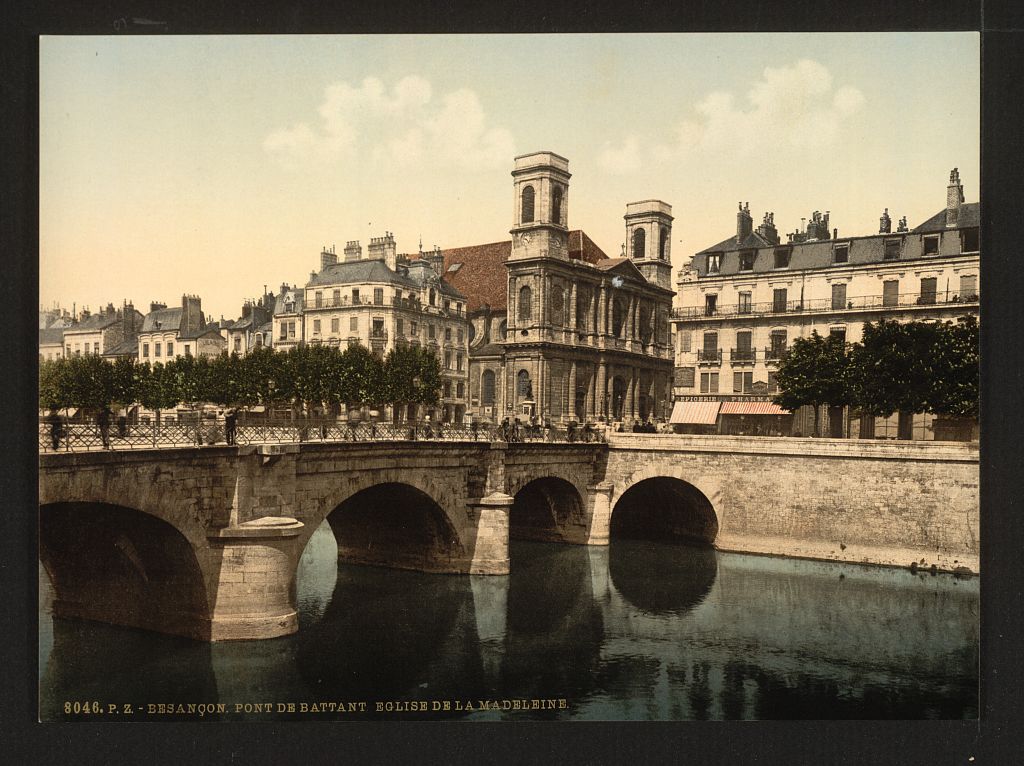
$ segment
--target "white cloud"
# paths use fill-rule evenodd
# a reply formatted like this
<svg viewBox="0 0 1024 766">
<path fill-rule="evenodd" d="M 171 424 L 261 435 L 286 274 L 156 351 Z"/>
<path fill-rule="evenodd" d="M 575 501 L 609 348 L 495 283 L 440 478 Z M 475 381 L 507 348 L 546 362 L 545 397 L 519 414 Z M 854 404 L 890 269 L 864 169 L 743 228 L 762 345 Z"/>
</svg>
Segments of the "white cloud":
<svg viewBox="0 0 1024 766">
<path fill-rule="evenodd" d="M 834 144 L 839 137 L 844 121 L 860 110 L 865 102 L 864 95 L 855 87 L 843 86 L 833 90 L 833 77 L 827 68 L 815 61 L 804 59 L 787 66 L 765 68 L 760 79 L 749 89 L 743 103 L 732 93 L 712 92 L 695 105 L 696 118 L 685 120 L 677 126 L 674 142 L 654 148 L 658 159 L 685 156 L 696 150 L 727 151 L 741 156 L 764 150 L 815 149 Z"/>
<path fill-rule="evenodd" d="M 270 133 L 263 142 L 264 149 L 286 166 L 296 166 L 307 161 L 330 161 L 360 153 L 373 157 L 378 163 L 399 167 L 447 163 L 469 170 L 503 166 L 515 154 L 514 139 L 508 130 L 490 125 L 479 98 L 472 90 L 460 89 L 435 100 L 431 84 L 422 77 L 408 76 L 397 82 L 390 90 L 377 78 L 367 78 L 357 87 L 341 81 L 326 88 L 323 103 L 318 107 L 319 122 L 303 122 Z"/>
<path fill-rule="evenodd" d="M 638 138 L 629 135 L 620 146 L 615 146 L 610 142 L 605 143 L 598 157 L 598 164 L 609 173 L 616 174 L 626 174 L 638 170 L 641 165 L 641 156 Z"/>
</svg>

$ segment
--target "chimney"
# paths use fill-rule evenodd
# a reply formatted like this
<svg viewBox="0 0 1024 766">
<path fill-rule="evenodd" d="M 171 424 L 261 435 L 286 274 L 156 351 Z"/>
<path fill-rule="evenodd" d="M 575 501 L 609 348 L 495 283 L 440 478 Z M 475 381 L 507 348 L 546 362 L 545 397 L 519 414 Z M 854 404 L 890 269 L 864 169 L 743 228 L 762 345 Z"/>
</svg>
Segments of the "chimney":
<svg viewBox="0 0 1024 766">
<path fill-rule="evenodd" d="M 880 218 L 879 234 L 884 234 L 891 233 L 891 219 L 888 213 L 888 208 L 885 208 L 883 214 Z"/>
<path fill-rule="evenodd" d="M 359 241 L 348 241 L 344 250 L 344 261 L 347 262 L 358 260 L 362 258 L 362 249 Z"/>
<path fill-rule="evenodd" d="M 159 302 L 151 302 L 150 307 L 150 312 L 153 312 L 164 309 L 167 307 L 165 303 Z"/>
<path fill-rule="evenodd" d="M 182 295 L 182 315 L 179 327 L 180 332 L 190 334 L 197 332 L 205 327 L 205 318 L 201 309 L 201 300 L 198 296 L 190 295 Z"/>
<path fill-rule="evenodd" d="M 424 259 L 430 264 L 434 271 L 439 276 L 443 276 L 444 260 L 442 251 L 436 244 L 432 252 L 425 254 Z"/>
<path fill-rule="evenodd" d="M 907 220 L 906 216 L 902 216 L 898 223 L 897 233 L 904 232 L 908 232 L 908 227 Z"/>
<path fill-rule="evenodd" d="M 959 175 L 958 168 L 954 168 L 950 174 L 950 180 L 947 189 L 946 224 L 947 227 L 954 227 L 958 224 L 959 210 L 964 201 L 964 195 L 962 186 Z"/>
<path fill-rule="evenodd" d="M 383 260 L 385 264 L 393 271 L 397 268 L 397 262 L 396 247 L 394 238 L 392 232 L 386 232 L 385 236 L 372 238 L 367 249 L 367 259 Z"/>
<path fill-rule="evenodd" d="M 322 271 L 328 267 L 337 263 L 338 262 L 336 254 L 327 250 L 325 246 L 321 253 L 320 264 L 320 270 Z"/>
<path fill-rule="evenodd" d="M 243 304 L 242 313 L 241 319 L 246 319 L 250 317 L 252 313 L 252 305 L 248 300 Z"/>
<path fill-rule="evenodd" d="M 739 211 L 737 215 L 737 245 L 741 244 L 752 232 L 752 218 L 749 212 L 749 202 L 745 204 L 741 202 L 739 205 Z"/>
<path fill-rule="evenodd" d="M 757 228 L 757 233 L 763 238 L 769 242 L 776 245 L 780 244 L 780 238 L 777 230 L 774 224 L 774 212 L 765 212 L 762 223 Z"/>
</svg>

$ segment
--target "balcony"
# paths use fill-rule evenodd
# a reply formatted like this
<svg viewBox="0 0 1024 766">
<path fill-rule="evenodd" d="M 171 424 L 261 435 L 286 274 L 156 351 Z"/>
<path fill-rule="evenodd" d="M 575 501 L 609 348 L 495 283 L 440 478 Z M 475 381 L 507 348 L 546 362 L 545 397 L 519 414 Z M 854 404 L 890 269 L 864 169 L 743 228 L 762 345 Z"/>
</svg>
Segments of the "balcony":
<svg viewBox="0 0 1024 766">
<path fill-rule="evenodd" d="M 698 364 L 713 365 L 721 365 L 722 361 L 722 349 L 698 349 L 697 354 L 697 358 Z"/>
<path fill-rule="evenodd" d="M 754 364 L 755 360 L 755 350 L 751 348 L 742 348 L 738 349 L 734 348 L 730 350 L 730 361 L 733 365 L 742 364 Z"/>
<path fill-rule="evenodd" d="M 673 319 L 691 320 L 712 317 L 722 318 L 738 316 L 792 314 L 839 313 L 862 311 L 886 311 L 901 308 L 913 308 L 925 306 L 935 306 L 951 308 L 955 305 L 977 306 L 980 296 L 976 293 L 962 293 L 951 291 L 938 291 L 934 293 L 904 293 L 894 296 L 873 295 L 847 298 L 841 304 L 830 297 L 800 301 L 770 301 L 755 303 L 742 303 L 714 306 L 677 307 L 672 309 L 671 315 Z"/>
<path fill-rule="evenodd" d="M 785 357 L 787 353 L 787 349 L 784 347 L 779 347 L 775 348 L 771 347 L 765 347 L 763 351 L 765 362 L 768 364 L 779 364 Z"/>
</svg>

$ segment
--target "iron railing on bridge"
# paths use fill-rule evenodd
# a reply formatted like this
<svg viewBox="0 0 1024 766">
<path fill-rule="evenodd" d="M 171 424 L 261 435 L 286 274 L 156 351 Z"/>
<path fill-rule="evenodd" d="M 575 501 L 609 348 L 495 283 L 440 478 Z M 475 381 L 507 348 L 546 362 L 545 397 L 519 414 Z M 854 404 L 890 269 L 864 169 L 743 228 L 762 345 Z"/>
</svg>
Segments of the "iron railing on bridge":
<svg viewBox="0 0 1024 766">
<path fill-rule="evenodd" d="M 241 445 L 319 442 L 464 441 L 551 442 L 590 442 L 603 440 L 602 432 L 584 427 L 568 428 L 522 425 L 505 427 L 490 424 L 466 425 L 419 423 L 405 424 L 361 422 L 357 424 L 332 421 L 271 421 L 239 423 L 235 429 L 233 443 Z M 228 443 L 228 434 L 223 420 L 194 423 L 179 422 L 112 425 L 105 435 L 96 423 L 70 423 L 62 419 L 55 435 L 53 424 L 44 418 L 39 425 L 39 452 L 75 452 L 110 449 L 123 450 L 224 445 Z"/>
</svg>

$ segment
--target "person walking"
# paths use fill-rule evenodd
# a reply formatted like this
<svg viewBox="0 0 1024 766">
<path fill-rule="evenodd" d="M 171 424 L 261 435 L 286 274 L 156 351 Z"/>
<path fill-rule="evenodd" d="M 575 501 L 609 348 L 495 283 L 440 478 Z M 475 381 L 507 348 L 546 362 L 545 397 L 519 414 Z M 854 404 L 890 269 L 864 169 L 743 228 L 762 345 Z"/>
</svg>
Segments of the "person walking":
<svg viewBox="0 0 1024 766">
<path fill-rule="evenodd" d="M 61 420 L 56 410 L 51 410 L 47 420 L 49 424 L 52 447 L 55 452 L 59 450 L 61 439 L 63 435 L 63 428 Z"/>
<path fill-rule="evenodd" d="M 101 409 L 97 417 L 97 424 L 99 428 L 103 449 L 110 449 L 109 438 L 109 429 L 111 412 L 105 404 Z"/>
<path fill-rule="evenodd" d="M 225 412 L 225 429 L 226 443 L 233 446 L 236 442 L 237 422 L 237 412 L 233 407 Z"/>
</svg>

